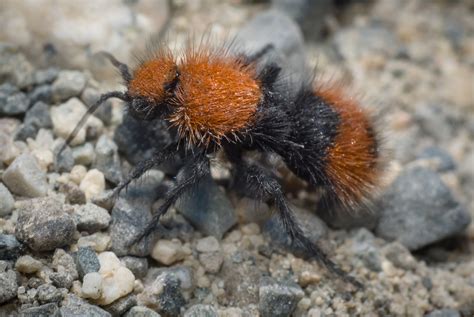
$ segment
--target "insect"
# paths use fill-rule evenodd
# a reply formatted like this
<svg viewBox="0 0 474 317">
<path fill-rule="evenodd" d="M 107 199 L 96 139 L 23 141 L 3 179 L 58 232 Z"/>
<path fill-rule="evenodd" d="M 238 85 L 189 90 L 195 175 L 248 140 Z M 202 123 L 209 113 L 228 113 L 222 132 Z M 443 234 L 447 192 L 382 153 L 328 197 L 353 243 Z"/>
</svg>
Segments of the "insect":
<svg viewBox="0 0 474 317">
<path fill-rule="evenodd" d="M 325 194 L 322 200 L 326 206 L 352 209 L 364 202 L 378 183 L 380 160 L 377 138 L 371 119 L 355 101 L 344 97 L 338 87 L 316 88 L 313 83 L 302 84 L 295 97 L 290 100 L 275 91 L 275 84 L 282 68 L 268 61 L 263 67 L 256 67 L 260 60 L 272 47 L 268 46 L 253 55 L 233 54 L 226 50 L 201 47 L 189 48 L 181 59 L 175 58 L 171 52 L 163 48 L 156 51 L 131 72 L 128 66 L 118 61 L 109 53 L 104 54 L 120 72 L 127 87 L 126 92 L 114 91 L 103 94 L 78 124 L 65 143 L 69 144 L 86 120 L 106 99 L 115 98 L 123 100 L 130 115 L 140 120 L 162 119 L 178 134 L 177 142 L 166 147 L 135 167 L 128 178 L 117 186 L 113 192 L 119 192 L 150 169 L 172 158 L 180 149 L 184 149 L 184 163 L 181 172 L 184 177 L 167 193 L 162 204 L 155 213 L 152 221 L 140 238 L 152 231 L 159 219 L 177 200 L 181 195 L 210 173 L 210 163 L 209 158 L 222 150 L 232 165 L 234 180 L 248 192 L 253 193 L 261 200 L 269 200 L 275 204 L 279 219 L 292 242 L 300 246 L 333 273 L 357 287 L 362 287 L 361 283 L 340 268 L 326 256 L 318 246 L 305 236 L 290 207 L 280 184 L 269 169 L 245 158 L 246 151 L 277 154 L 293 173 L 313 186 L 324 187 Z"/>
</svg>

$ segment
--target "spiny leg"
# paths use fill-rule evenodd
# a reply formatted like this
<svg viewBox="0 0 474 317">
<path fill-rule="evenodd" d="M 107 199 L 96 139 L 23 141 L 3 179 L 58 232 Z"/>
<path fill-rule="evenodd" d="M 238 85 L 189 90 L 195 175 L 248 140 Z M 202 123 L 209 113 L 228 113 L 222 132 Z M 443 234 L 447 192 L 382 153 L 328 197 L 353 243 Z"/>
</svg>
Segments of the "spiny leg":
<svg viewBox="0 0 474 317">
<path fill-rule="evenodd" d="M 247 165 L 241 161 L 237 163 L 237 174 L 244 183 L 248 190 L 254 193 L 261 199 L 271 198 L 277 208 L 279 218 L 285 230 L 291 239 L 292 243 L 297 243 L 310 255 L 325 266 L 329 271 L 335 274 L 343 280 L 352 284 L 358 288 L 363 288 L 362 284 L 354 278 L 350 276 L 332 261 L 328 257 L 316 244 L 306 237 L 296 220 L 294 214 L 290 208 L 284 195 L 281 185 L 261 167 L 254 165 Z"/>
<path fill-rule="evenodd" d="M 134 244 L 138 242 L 153 231 L 157 224 L 161 216 L 165 214 L 172 205 L 176 202 L 179 197 L 193 186 L 197 184 L 202 178 L 210 173 L 209 161 L 207 157 L 203 152 L 190 157 L 185 165 L 178 174 L 177 179 L 183 178 L 177 182 L 176 186 L 166 193 L 163 203 L 154 214 L 152 219 L 146 228 L 133 240 L 131 244 Z"/>
<path fill-rule="evenodd" d="M 170 144 L 163 149 L 158 151 L 154 152 L 151 158 L 141 161 L 133 168 L 128 177 L 117 185 L 114 189 L 111 195 L 113 197 L 117 197 L 123 189 L 127 187 L 132 181 L 139 178 L 147 171 L 154 167 L 164 163 L 172 158 L 176 154 L 177 150 L 177 144 Z"/>
</svg>

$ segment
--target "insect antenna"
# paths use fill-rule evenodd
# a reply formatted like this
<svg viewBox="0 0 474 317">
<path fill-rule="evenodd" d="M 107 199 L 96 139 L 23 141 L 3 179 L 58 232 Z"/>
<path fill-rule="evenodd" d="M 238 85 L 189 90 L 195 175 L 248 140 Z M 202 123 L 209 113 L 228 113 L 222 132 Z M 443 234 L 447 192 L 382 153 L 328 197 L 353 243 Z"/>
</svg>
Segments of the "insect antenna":
<svg viewBox="0 0 474 317">
<path fill-rule="evenodd" d="M 63 151 L 71 142 L 86 122 L 90 115 L 92 115 L 98 108 L 102 104 L 107 100 L 111 98 L 117 98 L 122 100 L 126 102 L 129 98 L 126 93 L 117 91 L 114 91 L 102 94 L 99 98 L 86 112 L 79 121 L 74 129 L 69 135 L 66 141 L 57 154 L 60 155 Z"/>
</svg>

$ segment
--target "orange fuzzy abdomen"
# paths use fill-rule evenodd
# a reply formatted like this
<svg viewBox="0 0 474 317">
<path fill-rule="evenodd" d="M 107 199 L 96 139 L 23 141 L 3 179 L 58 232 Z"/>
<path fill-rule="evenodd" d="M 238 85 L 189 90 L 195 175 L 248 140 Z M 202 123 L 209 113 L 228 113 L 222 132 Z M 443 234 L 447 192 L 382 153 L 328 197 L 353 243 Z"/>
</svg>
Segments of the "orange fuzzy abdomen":
<svg viewBox="0 0 474 317">
<path fill-rule="evenodd" d="M 169 119 L 178 129 L 182 137 L 186 138 L 191 143 L 209 144 L 212 140 L 218 143 L 223 137 L 242 131 L 251 124 L 262 96 L 259 83 L 256 79 L 255 71 L 253 67 L 245 65 L 231 57 L 212 56 L 208 53 L 197 53 L 187 56 L 183 64 L 179 66 L 180 74 L 180 79 L 175 95 L 177 102 L 177 108 L 174 113 Z"/>
<path fill-rule="evenodd" d="M 339 117 L 339 123 L 336 134 L 327 152 L 325 173 L 329 179 L 333 187 L 332 189 L 342 203 L 348 205 L 362 201 L 366 196 L 372 192 L 374 187 L 380 178 L 380 160 L 377 141 L 372 123 L 367 113 L 354 100 L 344 97 L 344 94 L 337 88 L 317 90 L 316 94 L 322 98 L 330 107 L 338 113 Z"/>
</svg>

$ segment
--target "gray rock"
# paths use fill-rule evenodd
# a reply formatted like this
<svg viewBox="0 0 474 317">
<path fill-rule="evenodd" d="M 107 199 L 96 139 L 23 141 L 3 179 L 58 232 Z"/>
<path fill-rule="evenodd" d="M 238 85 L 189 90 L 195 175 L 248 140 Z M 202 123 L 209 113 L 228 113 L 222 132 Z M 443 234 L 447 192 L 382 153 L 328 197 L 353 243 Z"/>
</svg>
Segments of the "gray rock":
<svg viewBox="0 0 474 317">
<path fill-rule="evenodd" d="M 16 297 L 18 288 L 18 284 L 16 272 L 12 270 L 8 270 L 7 272 L 0 273 L 0 304 L 2 304 Z"/>
<path fill-rule="evenodd" d="M 298 301 L 304 296 L 304 292 L 297 284 L 292 282 L 284 283 L 280 283 L 270 278 L 266 277 L 260 281 L 259 296 L 259 311 L 262 317 L 282 317 L 290 316 L 296 308 Z"/>
<path fill-rule="evenodd" d="M 33 104 L 37 102 L 43 102 L 47 104 L 49 104 L 53 103 L 52 88 L 50 85 L 39 85 L 41 86 L 36 86 L 33 90 L 28 93 L 28 97 L 30 100 L 31 104 Z"/>
<path fill-rule="evenodd" d="M 85 87 L 86 83 L 86 79 L 85 75 L 81 72 L 77 71 L 64 70 L 59 72 L 57 78 L 52 85 L 52 91 L 54 100 L 59 101 L 63 101 L 68 99 L 72 97 L 79 96 L 82 91 Z"/>
<path fill-rule="evenodd" d="M 426 148 L 419 154 L 417 158 L 422 160 L 426 159 L 435 162 L 436 166 L 436 170 L 439 172 L 444 172 L 451 171 L 456 169 L 456 165 L 451 155 L 445 150 L 435 146 L 431 146 Z"/>
<path fill-rule="evenodd" d="M 298 244 L 293 244 L 289 236 L 284 229 L 277 215 L 274 215 L 264 223 L 262 229 L 263 233 L 272 241 L 272 245 L 287 249 L 294 253 L 302 256 L 306 254 L 305 250 Z M 305 234 L 311 241 L 316 242 L 321 238 L 327 235 L 328 229 L 324 222 L 319 219 L 315 214 L 299 208 L 293 208 L 296 218 L 296 219 L 302 228 Z"/>
<path fill-rule="evenodd" d="M 69 294 L 66 299 L 62 302 L 61 309 L 60 307 L 61 316 L 66 317 L 80 317 L 84 316 L 93 317 L 111 317 L 112 315 L 108 312 L 97 306 L 92 305 L 81 299 L 73 295 Z"/>
<path fill-rule="evenodd" d="M 269 10 L 261 13 L 256 16 L 239 30 L 236 41 L 237 45 L 237 50 L 242 50 L 245 52 L 258 52 L 267 45 L 271 44 L 274 46 L 274 50 L 268 53 L 262 60 L 270 60 L 280 65 L 284 65 L 282 75 L 282 77 L 293 78 L 297 80 L 300 78 L 294 78 L 295 74 L 303 74 L 306 68 L 305 62 L 306 60 L 303 35 L 298 25 L 287 16 L 278 10 Z"/>
<path fill-rule="evenodd" d="M 456 135 L 457 126 L 462 126 L 466 123 L 463 121 L 463 117 L 454 111 L 456 107 L 453 105 L 444 103 L 422 102 L 414 105 L 414 119 L 416 120 L 416 124 L 420 127 L 423 134 L 433 137 L 436 140 L 440 142 L 450 142 Z"/>
<path fill-rule="evenodd" d="M 34 68 L 28 61 L 23 54 L 18 52 L 18 48 L 8 44 L 0 44 L 0 82 L 9 82 L 21 89 L 30 86 L 33 82 L 33 72 Z"/>
<path fill-rule="evenodd" d="M 70 172 L 73 167 L 75 162 L 73 156 L 71 148 L 67 145 L 61 153 L 59 152 L 65 143 L 65 141 L 61 139 L 54 140 L 53 151 L 54 159 L 53 163 L 55 172 Z"/>
<path fill-rule="evenodd" d="M 36 85 L 50 84 L 51 83 L 55 81 L 59 73 L 59 69 L 52 67 L 46 69 L 38 70 L 34 73 L 34 81 Z"/>
<path fill-rule="evenodd" d="M 441 309 L 435 310 L 425 315 L 425 317 L 461 317 L 461 314 L 457 310 L 449 308 L 444 308 L 446 309 Z"/>
<path fill-rule="evenodd" d="M 175 274 L 170 274 L 166 271 L 164 271 L 158 275 L 151 285 L 146 286 L 143 294 L 146 304 L 150 307 L 156 310 L 161 314 L 167 316 L 169 315 L 174 316 L 179 315 L 181 309 L 187 303 L 181 291 L 180 282 L 179 278 Z"/>
<path fill-rule="evenodd" d="M 273 8 L 277 9 L 296 21 L 302 29 L 307 39 L 315 39 L 320 38 L 326 21 L 326 17 L 332 10 L 333 0 L 321 0 L 317 1 L 307 0 L 272 0 Z"/>
<path fill-rule="evenodd" d="M 44 285 L 40 285 L 37 289 L 37 297 L 40 303 L 60 302 L 63 298 L 61 291 L 57 289 L 57 288 L 50 284 L 42 284 Z"/>
<path fill-rule="evenodd" d="M 16 258 L 20 256 L 22 250 L 22 246 L 18 240 L 12 235 L 0 234 L 0 260 L 16 260 Z"/>
<path fill-rule="evenodd" d="M 112 314 L 112 316 L 123 316 L 124 313 L 137 304 L 137 299 L 135 294 L 130 294 L 117 300 L 113 302 L 113 303 L 103 307 L 105 310 Z"/>
<path fill-rule="evenodd" d="M 22 92 L 17 90 L 9 84 L 4 84 L 0 86 L 0 114 L 12 116 L 22 114 L 27 111 L 30 104 L 30 100 L 26 94 Z"/>
<path fill-rule="evenodd" d="M 219 316 L 217 311 L 213 306 L 209 305 L 208 305 L 199 304 L 191 306 L 188 310 L 187 309 L 183 316 L 186 317 L 217 317 Z"/>
<path fill-rule="evenodd" d="M 153 120 L 145 124 L 141 121 L 135 119 L 125 113 L 121 126 L 120 124 L 115 131 L 114 140 L 118 146 L 120 153 L 131 163 L 135 165 L 141 161 L 150 158 L 154 151 L 158 151 L 174 141 L 174 139 L 171 135 L 164 121 L 160 119 Z M 175 160 L 175 166 L 180 166 L 179 160 Z"/>
<path fill-rule="evenodd" d="M 374 236 L 371 232 L 364 228 L 360 228 L 352 238 L 352 251 L 364 264 L 367 268 L 375 272 L 380 272 L 382 269 L 380 251 L 379 247 L 376 245 Z"/>
<path fill-rule="evenodd" d="M 4 183 L 12 192 L 21 196 L 36 197 L 45 196 L 47 192 L 48 186 L 46 179 L 46 175 L 40 168 L 34 156 L 26 153 L 17 157 L 5 171 L 2 177 Z"/>
<path fill-rule="evenodd" d="M 110 226 L 111 246 L 111 250 L 118 256 L 132 255 L 139 256 L 145 256 L 149 255 L 158 237 L 156 232 L 149 235 L 130 247 L 130 244 L 146 227 L 152 219 L 151 212 L 152 205 L 160 194 L 159 188 L 163 178 L 163 173 L 157 170 L 151 170 L 141 179 L 129 186 L 126 191 L 122 191 L 112 211 L 112 222 Z"/>
<path fill-rule="evenodd" d="M 134 276 L 138 278 L 142 278 L 147 274 L 148 270 L 148 262 L 147 258 L 134 257 L 130 256 L 126 256 L 121 258 L 120 257 L 120 261 L 134 274 Z"/>
<path fill-rule="evenodd" d="M 76 254 L 76 264 L 77 270 L 81 279 L 88 273 L 94 272 L 98 272 L 100 269 L 100 264 L 97 256 L 95 252 L 92 248 L 88 247 L 80 247 Z"/>
<path fill-rule="evenodd" d="M 112 105 L 111 100 L 108 100 L 102 104 L 94 113 L 94 115 L 107 125 L 111 123 L 112 115 Z M 90 107 L 100 98 L 101 94 L 97 90 L 91 87 L 86 87 L 81 95 L 81 99 L 87 107 Z"/>
<path fill-rule="evenodd" d="M 435 172 L 423 167 L 412 166 L 405 169 L 382 195 L 380 203 L 381 217 L 376 229 L 376 234 L 388 240 L 397 240 L 410 250 L 416 250 L 432 243 L 461 232 L 467 227 L 471 220 L 469 214 L 463 206 L 454 198 L 449 189 Z"/>
<path fill-rule="evenodd" d="M 46 197 L 29 200 L 29 204 L 24 204 L 19 210 L 19 215 L 15 230 L 16 238 L 20 241 L 25 243 L 32 249 L 38 251 L 44 251 L 53 250 L 59 247 L 71 244 L 74 240 L 75 224 L 73 219 L 67 211 L 70 208 L 53 198 Z"/>
<path fill-rule="evenodd" d="M 78 230 L 83 231 L 87 231 L 91 233 L 99 231 L 107 228 L 111 221 L 111 217 L 107 210 L 103 208 L 91 203 L 87 203 L 87 204 L 79 206 L 75 210 L 74 216 Z"/>
<path fill-rule="evenodd" d="M 237 222 L 236 216 L 232 205 L 225 194 L 215 183 L 209 175 L 200 181 L 199 186 L 189 195 L 184 195 L 179 198 L 175 206 L 183 216 L 193 225 L 205 235 L 211 235 L 219 239 Z"/>
<path fill-rule="evenodd" d="M 15 138 L 19 140 L 25 140 L 28 138 L 35 138 L 39 129 L 43 128 L 48 129 L 52 127 L 52 123 L 51 118 L 49 113 L 49 109 L 48 105 L 43 102 L 39 101 L 34 104 L 26 113 L 23 123 L 16 134 Z"/>
<path fill-rule="evenodd" d="M 56 249 L 54 254 L 53 257 L 52 267 L 58 272 L 63 272 L 68 274 L 71 275 L 72 279 L 74 280 L 78 278 L 79 276 L 75 262 L 74 258 L 69 254 L 67 253 L 62 249 Z"/>
<path fill-rule="evenodd" d="M 58 305 L 54 303 L 49 303 L 40 306 L 30 307 L 31 308 L 22 309 L 20 312 L 20 316 L 23 317 L 61 317 L 60 311 Z"/>
<path fill-rule="evenodd" d="M 125 317 L 160 317 L 161 315 L 149 308 L 142 306 L 134 306 L 136 307 L 132 307 L 124 316 Z"/>
<path fill-rule="evenodd" d="M 65 194 L 66 196 L 66 202 L 73 205 L 81 205 L 86 204 L 86 198 L 85 194 L 79 187 L 79 186 L 71 182 L 67 183 L 60 183 L 59 186 L 58 191 Z M 76 223 L 78 223 L 77 218 L 76 219 Z M 77 215 L 77 211 L 75 215 L 76 217 Z M 89 228 L 91 227 L 85 227 L 87 228 L 85 229 Z M 83 230 L 81 229 L 77 228 L 79 229 L 77 230 Z"/>
<path fill-rule="evenodd" d="M 393 242 L 388 244 L 383 247 L 382 252 L 388 260 L 394 264 L 394 266 L 401 268 L 405 270 L 413 270 L 417 268 L 418 262 L 409 251 L 408 249 L 398 242 Z"/>
<path fill-rule="evenodd" d="M 106 136 L 102 135 L 97 142 L 95 149 L 96 156 L 94 166 L 103 173 L 106 179 L 107 180 L 117 185 L 122 179 L 121 167 L 120 160 L 118 154 L 118 148 L 116 144 Z"/>
<path fill-rule="evenodd" d="M 49 277 L 52 282 L 56 287 L 61 288 L 70 289 L 72 285 L 74 280 L 73 276 L 69 273 L 64 271 L 60 271 L 58 272 L 53 272 L 49 274 Z"/>
<path fill-rule="evenodd" d="M 96 154 L 93 145 L 90 143 L 85 143 L 85 144 L 75 147 L 72 150 L 75 163 L 76 164 L 87 166 L 91 165 L 94 162 Z"/>
<path fill-rule="evenodd" d="M 10 214 L 14 207 L 14 199 L 13 197 L 7 188 L 1 183 L 0 184 L 0 216 L 5 216 L 9 214 Z"/>
<path fill-rule="evenodd" d="M 146 284 L 149 284 L 156 280 L 157 277 L 162 274 L 172 275 L 179 280 L 180 286 L 182 290 L 192 290 L 194 286 L 193 281 L 193 270 L 187 266 L 183 266 L 179 265 L 181 266 L 177 266 L 166 268 L 156 268 L 154 267 L 150 268 L 146 277 Z"/>
</svg>

